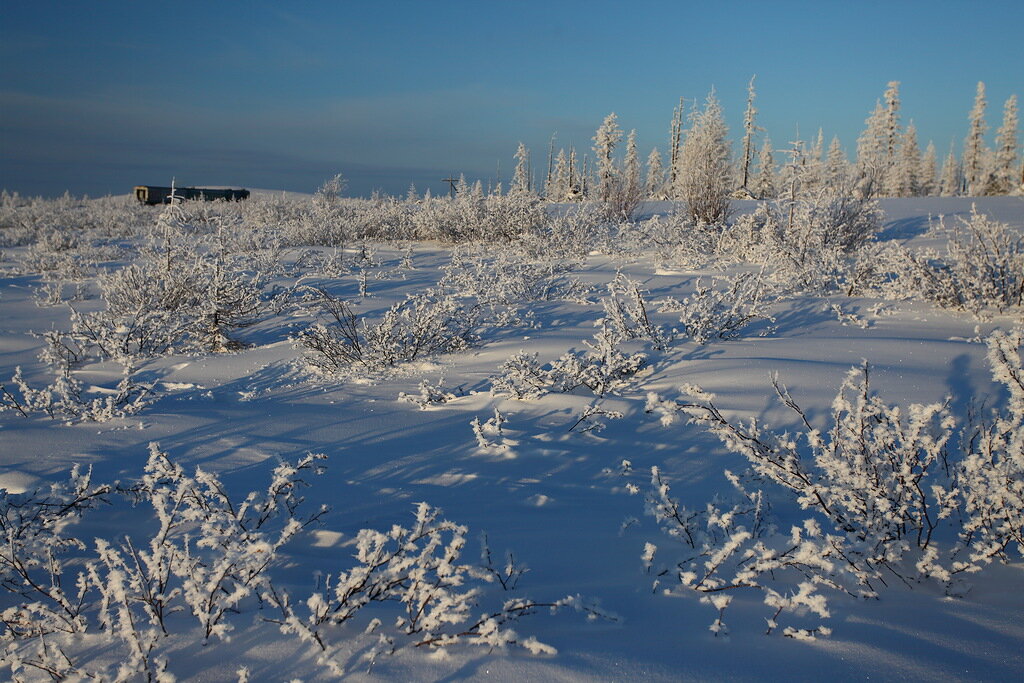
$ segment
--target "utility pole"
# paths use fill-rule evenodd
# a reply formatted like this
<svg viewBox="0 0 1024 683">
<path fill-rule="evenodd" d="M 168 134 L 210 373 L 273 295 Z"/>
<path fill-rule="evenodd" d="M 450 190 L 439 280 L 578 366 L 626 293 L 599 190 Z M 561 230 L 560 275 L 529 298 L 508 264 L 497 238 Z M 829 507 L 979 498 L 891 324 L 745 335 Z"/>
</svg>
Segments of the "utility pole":
<svg viewBox="0 0 1024 683">
<path fill-rule="evenodd" d="M 453 174 L 449 174 L 449 177 L 441 180 L 450 184 L 450 198 L 454 198 L 456 193 L 456 183 L 458 180 L 453 177 L 452 178 Z"/>
</svg>

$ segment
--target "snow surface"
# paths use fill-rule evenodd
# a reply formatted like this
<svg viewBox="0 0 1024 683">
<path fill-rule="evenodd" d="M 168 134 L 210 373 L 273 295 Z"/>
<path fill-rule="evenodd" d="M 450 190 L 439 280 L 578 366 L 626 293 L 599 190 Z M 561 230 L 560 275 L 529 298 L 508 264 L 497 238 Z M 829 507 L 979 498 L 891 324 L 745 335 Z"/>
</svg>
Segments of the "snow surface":
<svg viewBox="0 0 1024 683">
<path fill-rule="evenodd" d="M 1024 657 L 1024 563 L 993 567 L 977 578 L 966 598 L 948 599 L 937 585 L 891 586 L 875 601 L 832 597 L 831 637 L 809 642 L 764 635 L 763 607 L 757 597 L 732 608 L 730 636 L 716 638 L 707 628 L 713 614 L 696 600 L 652 594 L 641 560 L 645 542 L 667 543 L 644 517 L 642 498 L 626 494 L 619 464 L 627 458 L 639 476 L 656 464 L 672 483 L 674 496 L 698 507 L 729 486 L 721 471 L 741 468 L 741 460 L 695 426 L 663 426 L 643 409 L 647 391 L 675 397 L 681 384 L 695 383 L 718 396 L 718 405 L 731 417 L 756 416 L 775 426 L 797 426 L 773 397 L 768 374 L 776 371 L 813 422 L 822 425 L 847 369 L 869 359 L 875 388 L 889 403 L 934 402 L 949 396 L 955 406 L 995 391 L 978 335 L 1020 322 L 1012 315 L 981 322 L 918 302 L 886 302 L 882 315 L 870 313 L 876 300 L 799 297 L 777 305 L 775 333 L 730 341 L 680 345 L 627 392 L 606 397 L 604 408 L 624 413 L 600 432 L 567 431 L 593 396 L 556 393 L 528 402 L 490 395 L 489 379 L 513 353 L 524 349 L 550 361 L 590 338 L 603 309 L 595 303 L 534 302 L 535 328 L 505 330 L 474 349 L 407 366 L 390 378 L 368 381 L 312 379 L 294 362 L 301 355 L 278 318 L 243 332 L 250 349 L 212 356 L 163 358 L 144 367 L 163 395 L 139 415 L 100 424 L 66 425 L 44 418 L 0 413 L 0 486 L 19 492 L 63 478 L 73 464 L 92 465 L 97 482 L 138 478 L 153 440 L 185 467 L 201 466 L 220 474 L 238 496 L 264 485 L 278 457 L 293 460 L 308 452 L 327 453 L 326 471 L 306 493 L 310 509 L 323 502 L 332 508 L 319 527 L 288 544 L 282 574 L 297 596 L 312 588 L 314 570 L 327 574 L 348 567 L 357 531 L 409 523 L 419 500 L 443 508 L 446 518 L 469 527 L 470 546 L 484 530 L 497 554 L 510 549 L 527 568 L 518 592 L 542 601 L 580 593 L 619 618 L 617 622 L 589 621 L 576 614 L 538 615 L 516 623 L 516 631 L 558 648 L 556 655 L 457 646 L 442 657 L 411 648 L 378 660 L 371 673 L 353 672 L 353 680 L 853 680 L 1020 680 Z M 309 647 L 241 614 L 231 641 L 202 647 L 182 637 L 166 651 L 178 679 L 234 680 L 237 667 L 247 666 L 253 680 L 328 680 Z M 27 333 L 68 326 L 65 307 L 38 307 L 32 299 L 36 276 L 0 277 L 0 378 L 6 381 L 20 365 L 30 380 L 41 377 L 40 341 Z M 661 267 L 649 258 L 622 262 L 594 255 L 575 274 L 601 294 L 618 269 L 643 283 L 653 297 L 684 296 L 699 273 Z M 433 245 L 416 245 L 407 280 L 371 280 L 358 312 L 377 311 L 438 280 L 447 252 Z M 920 243 L 931 215 L 968 215 L 970 199 L 883 200 L 886 217 L 882 238 Z M 480 450 L 469 421 L 491 417 L 496 407 L 506 416 L 504 449 Z M 422 378 L 440 384 L 457 398 L 425 410 L 397 399 L 400 392 L 416 394 Z M 1024 227 L 1024 200 L 978 199 L 978 208 L 998 219 Z M 139 522 L 119 515 L 109 528 L 86 527 L 82 538 L 130 533 Z M 840 323 L 829 302 L 868 321 L 866 328 Z M 380 245 L 376 260 L 395 266 L 403 251 Z M 348 275 L 334 290 L 355 298 L 358 280 Z M 667 208 L 654 202 L 643 209 L 652 215 Z M 623 530 L 624 519 L 642 521 Z"/>
</svg>

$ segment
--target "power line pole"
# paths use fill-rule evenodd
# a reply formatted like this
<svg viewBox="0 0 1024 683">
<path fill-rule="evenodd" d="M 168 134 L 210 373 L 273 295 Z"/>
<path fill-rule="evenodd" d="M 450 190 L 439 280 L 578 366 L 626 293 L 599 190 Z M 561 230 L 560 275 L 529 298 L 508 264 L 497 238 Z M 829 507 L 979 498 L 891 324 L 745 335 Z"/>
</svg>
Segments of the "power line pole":
<svg viewBox="0 0 1024 683">
<path fill-rule="evenodd" d="M 450 198 L 454 198 L 456 193 L 456 182 L 459 181 L 451 176 L 454 174 L 450 174 L 449 177 L 441 180 L 450 184 Z"/>
</svg>

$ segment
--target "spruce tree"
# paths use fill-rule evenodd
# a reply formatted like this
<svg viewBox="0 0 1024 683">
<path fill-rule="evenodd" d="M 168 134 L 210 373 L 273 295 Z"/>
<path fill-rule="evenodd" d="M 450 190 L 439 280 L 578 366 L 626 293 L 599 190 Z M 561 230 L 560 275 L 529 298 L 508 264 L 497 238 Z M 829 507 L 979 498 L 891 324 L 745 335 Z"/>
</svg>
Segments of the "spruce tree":
<svg viewBox="0 0 1024 683">
<path fill-rule="evenodd" d="M 749 188 L 750 172 L 754 154 L 753 143 L 753 137 L 760 128 L 755 123 L 757 111 L 753 104 L 756 96 L 754 86 L 755 76 L 753 76 L 748 85 L 748 96 L 747 105 L 744 116 L 744 134 L 742 147 L 740 187 L 745 189 Z"/>
<path fill-rule="evenodd" d="M 1012 95 L 1007 100 L 1004 106 L 1003 122 L 997 133 L 993 172 L 990 193 L 1003 195 L 1013 193 L 1018 187 L 1019 178 L 1017 172 L 1018 138 L 1018 122 L 1017 95 Z"/>
<path fill-rule="evenodd" d="M 825 172 L 825 183 L 833 194 L 840 194 L 845 193 L 850 171 L 849 164 L 838 137 L 834 136 L 831 141 L 827 156 Z"/>
<path fill-rule="evenodd" d="M 612 193 L 617 173 L 613 156 L 615 148 L 622 137 L 622 132 L 618 125 L 616 113 L 612 112 L 606 117 L 593 138 L 597 179 L 597 198 L 601 201 L 607 201 Z"/>
<path fill-rule="evenodd" d="M 658 148 L 653 147 L 647 159 L 647 169 L 645 187 L 645 193 L 648 198 L 656 199 L 663 188 L 664 182 L 664 172 L 662 158 Z"/>
<path fill-rule="evenodd" d="M 876 106 L 865 122 L 866 128 L 858 139 L 856 170 L 858 193 L 863 196 L 874 196 L 880 193 L 887 170 L 887 143 L 886 122 L 887 114 L 880 101 L 876 101 Z"/>
<path fill-rule="evenodd" d="M 952 143 L 949 152 L 944 162 L 941 174 L 939 193 L 942 196 L 959 196 L 962 185 L 960 168 L 953 149 Z"/>
<path fill-rule="evenodd" d="M 978 82 L 974 104 L 969 115 L 969 130 L 964 142 L 964 150 L 962 158 L 964 182 L 967 194 L 972 196 L 983 193 L 986 182 L 986 175 L 984 164 L 986 153 L 984 138 L 987 128 L 984 116 L 986 107 L 985 86 L 983 82 Z"/>
<path fill-rule="evenodd" d="M 808 153 L 804 161 L 803 178 L 803 184 L 805 192 L 816 193 L 826 184 L 825 166 L 822 157 L 823 157 L 824 145 L 823 131 L 819 128 L 815 141 Z"/>
<path fill-rule="evenodd" d="M 554 163 L 554 169 L 552 175 L 552 182 L 547 197 L 550 201 L 560 202 L 565 201 L 569 196 L 570 183 L 569 164 L 564 149 L 560 149 Z"/>
<path fill-rule="evenodd" d="M 758 156 L 759 164 L 759 168 L 755 182 L 754 191 L 755 196 L 760 199 L 769 199 L 776 198 L 775 173 L 772 146 L 770 139 L 766 137 L 764 141 Z"/>
<path fill-rule="evenodd" d="M 902 136 L 896 159 L 889 168 L 886 185 L 886 195 L 896 197 L 910 197 L 919 195 L 919 184 L 918 175 L 921 163 L 921 157 L 916 135 L 916 128 L 911 121 Z"/>
<path fill-rule="evenodd" d="M 680 97 L 678 106 L 673 111 L 673 116 L 670 129 L 669 151 L 670 155 L 669 164 L 669 177 L 668 184 L 669 190 L 674 196 L 679 170 L 680 156 L 683 127 L 684 98 Z"/>
<path fill-rule="evenodd" d="M 935 196 L 938 192 L 937 154 L 933 142 L 929 141 L 919 167 L 918 176 L 919 191 L 922 196 Z"/>
<path fill-rule="evenodd" d="M 706 98 L 704 108 L 694 112 L 680 154 L 680 170 L 677 180 L 678 194 L 686 203 L 691 216 L 696 221 L 710 224 L 724 221 L 729 211 L 729 196 L 732 173 L 730 145 L 721 107 L 713 89 Z"/>
<path fill-rule="evenodd" d="M 516 164 L 510 188 L 510 194 L 529 194 L 530 188 L 529 149 L 520 141 L 515 157 Z"/>
<path fill-rule="evenodd" d="M 626 147 L 626 151 L 623 164 L 625 180 L 625 184 L 628 192 L 633 193 L 639 192 L 642 188 L 641 181 L 641 169 L 638 155 L 636 130 L 632 129 L 627 137 Z"/>
</svg>

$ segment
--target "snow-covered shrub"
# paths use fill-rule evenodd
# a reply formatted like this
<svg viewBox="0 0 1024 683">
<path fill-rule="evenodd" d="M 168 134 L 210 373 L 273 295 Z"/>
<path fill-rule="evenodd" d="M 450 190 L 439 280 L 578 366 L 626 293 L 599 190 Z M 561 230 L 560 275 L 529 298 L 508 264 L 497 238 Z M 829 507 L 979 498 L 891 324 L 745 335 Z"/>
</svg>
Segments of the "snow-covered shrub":
<svg viewBox="0 0 1024 683">
<path fill-rule="evenodd" d="M 506 395 L 519 400 L 527 400 L 536 399 L 550 392 L 554 384 L 550 368 L 544 368 L 537 353 L 529 354 L 523 351 L 519 351 L 504 362 L 501 367 L 498 374 L 491 379 L 491 393 L 497 395 Z"/>
<path fill-rule="evenodd" d="M 880 228 L 881 212 L 873 200 L 823 192 L 812 196 L 760 204 L 753 213 L 740 216 L 723 235 L 719 248 L 725 253 L 735 255 L 746 261 L 771 265 L 778 280 L 795 290 L 829 291 L 841 288 L 850 256 L 867 243 Z"/>
<path fill-rule="evenodd" d="M 85 543 L 65 535 L 64 530 L 84 512 L 111 500 L 112 486 L 92 484 L 89 473 L 73 468 L 68 484 L 54 484 L 48 492 L 14 495 L 0 489 L 0 527 L 6 539 L 0 551 L 0 586 L 29 600 L 0 612 L 7 649 L 5 656 L 18 667 L 74 672 L 77 668 L 66 653 L 82 644 L 68 638 L 35 649 L 32 644 L 45 635 L 103 632 L 107 638 L 123 642 L 125 656 L 114 677 L 126 681 L 140 674 L 148 680 L 166 680 L 167 658 L 158 654 L 164 638 L 172 632 L 171 614 L 185 610 L 197 619 L 202 639 L 225 638 L 231 629 L 227 616 L 238 612 L 245 597 L 270 585 L 267 571 L 276 564 L 279 547 L 324 512 L 297 517 L 305 473 L 317 471 L 322 455 L 310 455 L 296 462 L 277 465 L 266 491 L 249 493 L 243 500 L 233 500 L 218 477 L 199 469 L 191 476 L 152 443 L 144 477 L 134 485 L 117 489 L 152 507 L 158 525 L 148 543 L 137 545 L 127 535 L 115 542 L 97 537 L 94 557 L 84 559 Z M 78 571 L 74 595 L 61 586 L 71 582 L 71 571 Z"/>
<path fill-rule="evenodd" d="M 606 324 L 619 336 L 624 339 L 639 339 L 649 342 L 655 350 L 665 350 L 674 342 L 675 330 L 666 330 L 651 321 L 648 312 L 648 305 L 644 298 L 640 283 L 627 277 L 620 272 L 608 286 L 608 296 L 601 299 L 604 307 Z"/>
<path fill-rule="evenodd" d="M 740 494 L 739 502 L 727 507 L 712 501 L 701 508 L 689 509 L 671 496 L 670 488 L 657 467 L 651 467 L 650 491 L 646 497 L 646 511 L 673 542 L 675 551 L 646 542 L 641 558 L 646 572 L 655 575 L 651 591 L 661 590 L 667 594 L 695 592 L 700 595 L 700 602 L 713 608 L 717 615 L 708 628 L 716 635 L 728 633 L 724 616 L 735 595 L 754 590 L 760 592 L 764 603 L 772 611 L 767 620 L 767 635 L 779 627 L 779 618 L 785 611 L 799 624 L 807 611 L 824 620 L 830 616 L 826 595 L 820 592 L 822 588 L 843 591 L 843 555 L 834 547 L 835 539 L 824 533 L 815 520 L 807 518 L 801 526 L 793 526 L 788 535 L 779 534 L 769 521 L 769 505 L 762 491 L 748 492 L 738 477 L 727 472 L 730 481 Z M 786 625 L 782 631 L 785 636 L 804 639 L 831 633 L 829 627 Z M 659 568 L 654 562 L 659 554 L 671 553 L 672 568 Z M 797 582 L 795 590 L 776 590 L 785 581 Z"/>
<path fill-rule="evenodd" d="M 944 307 L 980 315 L 993 309 L 999 312 L 1024 306 L 1024 234 L 1004 223 L 994 220 L 972 208 L 970 219 L 959 218 L 956 225 L 948 227 L 943 220 L 932 228 L 932 234 L 946 238 L 945 252 L 929 249 L 916 251 L 900 246 L 893 247 L 887 261 L 890 273 L 887 293 L 899 292 L 915 294 Z"/>
<path fill-rule="evenodd" d="M 98 284 L 106 309 L 87 313 L 72 310 L 72 327 L 67 336 L 70 344 L 96 351 L 101 357 L 117 359 L 146 358 L 180 350 L 216 352 L 237 348 L 240 344 L 233 336 L 237 330 L 254 324 L 280 306 L 284 293 L 271 286 L 272 266 L 261 262 L 257 252 L 230 234 L 243 231 L 214 216 L 215 232 L 206 238 L 184 234 L 186 215 L 169 211 L 161 214 L 158 236 L 137 262 L 98 277 Z"/>
<path fill-rule="evenodd" d="M 432 384 L 425 379 L 420 382 L 418 395 L 409 394 L 401 391 L 398 396 L 398 400 L 412 403 L 419 406 L 421 410 L 427 410 L 430 406 L 441 405 L 453 400 L 457 397 L 443 388 L 440 381 L 436 384 Z"/>
<path fill-rule="evenodd" d="M 619 235 L 622 246 L 632 253 L 642 253 L 653 249 L 658 259 L 663 262 L 698 264 L 723 255 L 720 244 L 726 231 L 722 225 L 710 225 L 703 223 L 695 223 L 687 212 L 677 211 L 664 215 L 657 215 L 633 225 Z"/>
<path fill-rule="evenodd" d="M 883 569 L 900 574 L 908 571 L 901 564 L 912 547 L 917 547 L 919 557 L 928 557 L 936 528 L 957 509 L 945 453 L 956 423 L 944 404 L 913 405 L 905 413 L 899 407 L 889 406 L 870 391 L 868 366 L 851 370 L 832 406 L 833 423 L 826 435 L 811 426 L 803 411 L 777 381 L 773 381 L 779 399 L 799 417 L 805 430 L 797 437 L 764 429 L 753 420 L 747 425 L 730 423 L 713 403 L 713 397 L 691 388 L 701 402 L 681 407 L 696 422 L 718 436 L 728 448 L 746 457 L 755 474 L 788 490 L 800 507 L 820 514 L 844 538 L 843 559 L 865 589 L 873 592 Z M 921 574 L 943 577 L 943 569 L 930 565 L 917 567 Z"/>
<path fill-rule="evenodd" d="M 486 450 L 502 450 L 508 447 L 505 441 L 503 426 L 508 420 L 496 407 L 492 417 L 481 423 L 478 417 L 474 417 L 470 424 L 479 448 Z"/>
<path fill-rule="evenodd" d="M 153 387 L 150 383 L 140 382 L 137 377 L 135 367 L 129 361 L 123 365 L 122 378 L 114 388 L 91 387 L 90 391 L 103 394 L 104 396 L 90 399 L 83 396 L 85 388 L 80 380 L 75 377 L 69 362 L 62 358 L 54 367 L 55 380 L 41 389 L 34 388 L 24 379 L 20 366 L 16 368 L 10 387 L 0 382 L 0 412 L 13 411 L 25 417 L 35 413 L 44 413 L 52 419 L 62 419 L 68 422 L 88 421 L 103 422 L 136 414 L 151 403 Z"/>
<path fill-rule="evenodd" d="M 444 268 L 445 274 L 437 286 L 456 295 L 476 297 L 481 303 L 488 305 L 505 305 L 527 303 L 535 301 L 566 300 L 577 301 L 584 298 L 587 290 L 579 280 L 568 275 L 575 268 L 571 262 L 550 260 L 540 261 L 527 260 L 520 254 L 511 250 L 491 250 L 476 254 L 455 253 L 450 263 Z"/>
<path fill-rule="evenodd" d="M 574 260 L 582 258 L 596 250 L 605 253 L 612 253 L 612 224 L 604 220 L 599 208 L 591 204 L 576 204 L 551 210 L 548 215 L 530 230 L 521 234 L 518 238 L 516 244 L 530 259 L 541 260 Z"/>
<path fill-rule="evenodd" d="M 747 272 L 731 277 L 714 278 L 709 282 L 701 278 L 696 281 L 694 292 L 680 301 L 670 297 L 656 302 L 659 312 L 678 314 L 682 328 L 674 332 L 703 346 L 713 339 L 727 340 L 739 337 L 743 330 L 756 320 L 771 320 L 765 309 L 770 301 L 774 299 L 777 291 L 764 281 L 763 270 L 757 273 Z"/>
<path fill-rule="evenodd" d="M 498 649 L 517 644 L 535 654 L 555 654 L 555 649 L 532 638 L 520 636 L 508 626 L 521 618 L 544 609 L 555 611 L 567 608 L 585 613 L 591 618 L 611 618 L 573 595 L 545 603 L 526 598 L 513 598 L 482 613 L 474 612 L 484 595 L 484 586 L 497 580 L 493 565 L 478 566 L 461 560 L 468 528 L 441 518 L 441 509 L 419 502 L 412 526 L 393 525 L 387 532 L 363 528 L 356 537 L 355 566 L 339 572 L 333 580 L 299 604 L 294 604 L 287 592 L 271 586 L 263 595 L 263 600 L 278 611 L 280 616 L 267 618 L 280 626 L 280 630 L 315 646 L 320 654 L 318 661 L 339 676 L 346 672 L 345 665 L 351 658 L 371 665 L 380 654 L 388 654 L 397 649 L 396 641 L 402 639 L 412 647 L 443 648 L 466 644 Z M 357 658 L 349 654 L 351 647 L 329 641 L 327 626 L 347 624 L 373 603 L 398 603 L 401 612 L 390 629 L 373 617 L 362 632 L 371 642 Z"/>
<path fill-rule="evenodd" d="M 482 190 L 465 188 L 453 198 L 437 197 L 425 197 L 412 207 L 413 234 L 400 237 L 427 240 L 436 240 L 449 243 L 472 242 L 493 243 L 509 243 L 524 234 L 539 229 L 548 220 L 545 211 L 539 199 L 529 194 L 490 195 L 484 196 Z"/>
<path fill-rule="evenodd" d="M 151 506 L 160 526 L 146 548 L 135 548 L 129 538 L 119 548 L 102 539 L 97 540 L 98 560 L 89 564 L 89 576 L 100 596 L 99 621 L 106 629 L 122 632 L 127 623 L 119 613 L 120 628 L 110 627 L 115 612 L 138 610 L 142 619 L 166 634 L 166 616 L 176 602 L 183 601 L 202 628 L 204 640 L 214 636 L 224 639 L 232 628 L 225 616 L 236 611 L 239 601 L 265 586 L 267 570 L 275 563 L 278 550 L 302 528 L 323 514 L 326 508 L 302 520 L 295 516 L 302 499 L 297 491 L 308 483 L 301 478 L 307 473 L 319 473 L 323 455 L 308 455 L 296 462 L 279 464 L 274 470 L 271 482 L 264 493 L 250 492 L 241 503 L 232 499 L 216 476 L 197 468 L 192 477 L 155 445 L 151 444 L 145 477 L 130 491 Z"/>
<path fill-rule="evenodd" d="M 961 433 L 961 445 L 964 457 L 957 474 L 966 518 L 961 535 L 961 543 L 968 557 L 955 563 L 954 568 L 972 571 L 996 558 L 1005 559 L 1011 547 L 1015 546 L 1018 554 L 1024 557 L 1024 372 L 1021 361 L 1021 349 L 1024 342 L 1024 329 L 1018 328 L 1010 333 L 995 331 L 987 341 L 989 362 L 994 380 L 1006 387 L 1009 397 L 1007 408 L 987 416 L 980 416 Z"/>
<path fill-rule="evenodd" d="M 85 631 L 87 625 L 85 596 L 89 588 L 84 576 L 79 574 L 73 586 L 68 562 L 70 553 L 85 550 L 85 543 L 67 533 L 69 528 L 88 510 L 107 501 L 112 489 L 110 485 L 97 485 L 92 482 L 91 469 L 83 470 L 77 466 L 72 469 L 67 483 L 54 483 L 49 489 L 16 494 L 0 488 L 0 588 L 23 597 L 26 601 L 0 611 L 0 622 L 6 627 L 2 639 L 41 637 L 49 633 L 77 633 Z"/>
<path fill-rule="evenodd" d="M 307 362 L 318 370 L 333 373 L 357 365 L 375 373 L 400 364 L 435 354 L 455 352 L 469 347 L 477 341 L 476 333 L 483 321 L 480 305 L 466 305 L 454 297 L 432 290 L 411 295 L 404 301 L 391 306 L 377 322 L 370 323 L 356 315 L 348 304 L 321 290 L 317 290 L 317 301 L 328 322 L 312 325 L 297 336 L 298 343 L 308 351 Z"/>
<path fill-rule="evenodd" d="M 1024 556 L 1024 377 L 1020 355 L 1024 334 L 1018 329 L 1010 334 L 995 332 L 987 341 L 994 380 L 1008 388 L 1009 403 L 981 419 L 958 421 L 945 403 L 901 407 L 888 405 L 870 391 L 868 365 L 851 370 L 832 406 L 832 423 L 827 433 L 815 428 L 784 387 L 773 381 L 778 397 L 800 419 L 802 430 L 796 435 L 764 429 L 755 419 L 745 424 L 728 421 L 716 407 L 711 396 L 692 386 L 686 391 L 699 402 L 674 403 L 649 395 L 648 412 L 660 412 L 668 425 L 680 411 L 719 437 L 729 450 L 745 456 L 757 481 L 779 485 L 799 507 L 816 514 L 803 525 L 829 525 L 816 553 L 831 560 L 828 580 L 840 588 L 839 575 L 848 577 L 860 595 L 874 596 L 892 575 L 909 584 L 910 580 L 934 579 L 954 592 L 958 575 L 977 572 L 994 560 L 1006 560 L 1012 546 Z M 693 519 L 703 524 L 698 514 L 657 512 L 658 520 L 678 523 L 684 535 L 692 534 Z M 733 547 L 724 535 L 709 547 L 716 553 L 732 554 L 751 537 L 733 536 Z M 742 566 L 755 566 L 756 552 L 744 551 Z"/>
<path fill-rule="evenodd" d="M 605 409 L 601 404 L 601 400 L 586 406 L 577 419 L 570 427 L 567 431 L 571 432 L 576 431 L 580 433 L 603 431 L 607 425 L 605 420 L 623 419 L 624 414 L 620 411 Z"/>
<path fill-rule="evenodd" d="M 569 352 L 548 364 L 542 366 L 537 355 L 520 352 L 510 358 L 503 364 L 500 375 L 492 378 L 492 394 L 506 394 L 518 399 L 534 399 L 551 392 L 570 392 L 582 386 L 600 397 L 628 386 L 635 376 L 646 364 L 646 355 L 642 353 L 625 354 L 618 348 L 622 338 L 603 320 L 601 327 L 592 340 L 582 342 L 589 348 L 584 352 Z"/>
</svg>

